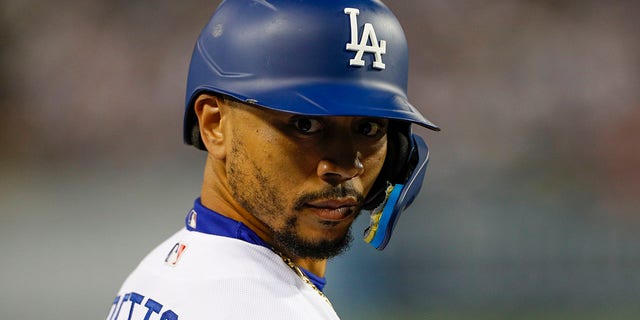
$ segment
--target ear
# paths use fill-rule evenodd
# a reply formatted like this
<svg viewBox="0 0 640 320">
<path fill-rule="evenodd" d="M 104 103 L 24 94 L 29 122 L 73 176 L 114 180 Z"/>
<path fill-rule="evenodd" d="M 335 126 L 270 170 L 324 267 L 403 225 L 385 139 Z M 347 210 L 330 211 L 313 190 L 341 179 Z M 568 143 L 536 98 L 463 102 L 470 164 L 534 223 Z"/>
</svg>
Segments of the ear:
<svg viewBox="0 0 640 320">
<path fill-rule="evenodd" d="M 194 102 L 194 110 L 198 119 L 200 135 L 204 144 L 210 155 L 222 160 L 226 157 L 226 152 L 224 140 L 223 123 L 225 111 L 225 106 L 222 98 L 204 93 L 199 95 Z"/>
</svg>

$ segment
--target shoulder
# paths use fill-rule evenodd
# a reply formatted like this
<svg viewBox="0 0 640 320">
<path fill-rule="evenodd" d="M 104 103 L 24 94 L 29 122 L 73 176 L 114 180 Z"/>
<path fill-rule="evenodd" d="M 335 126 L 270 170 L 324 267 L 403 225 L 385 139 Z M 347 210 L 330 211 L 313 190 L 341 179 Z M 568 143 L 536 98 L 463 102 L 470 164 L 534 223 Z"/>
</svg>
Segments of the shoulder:
<svg viewBox="0 0 640 320">
<path fill-rule="evenodd" d="M 161 279 L 166 282 L 174 282 L 181 285 L 197 286 L 205 282 L 230 280 L 235 281 L 252 281 L 286 283 L 291 285 L 295 284 L 295 279 L 289 269 L 275 253 L 267 248 L 231 238 L 188 231 L 183 229 L 161 244 L 145 257 L 127 281 L 133 281 L 148 282 L 149 278 Z"/>
<path fill-rule="evenodd" d="M 140 313 L 149 312 L 145 305 L 151 301 L 162 306 L 158 313 L 170 311 L 184 318 L 199 319 L 205 314 L 221 318 L 238 319 L 246 318 L 313 319 L 309 311 L 316 309 L 318 314 L 323 314 L 318 319 L 338 319 L 333 310 L 302 282 L 276 254 L 267 248 L 234 239 L 181 230 L 156 248 L 145 258 L 124 283 L 112 309 L 137 307 Z"/>
</svg>

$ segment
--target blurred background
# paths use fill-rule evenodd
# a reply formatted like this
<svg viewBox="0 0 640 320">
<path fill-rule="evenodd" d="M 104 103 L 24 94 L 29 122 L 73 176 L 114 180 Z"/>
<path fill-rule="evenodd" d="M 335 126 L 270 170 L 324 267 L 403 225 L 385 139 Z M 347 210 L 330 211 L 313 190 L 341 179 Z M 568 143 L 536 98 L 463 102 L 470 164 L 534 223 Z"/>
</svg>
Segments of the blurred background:
<svg viewBox="0 0 640 320">
<path fill-rule="evenodd" d="M 377 252 L 356 239 L 349 254 L 334 259 L 329 266 L 327 292 L 343 319 L 638 319 L 640 315 L 640 96 L 640 1 L 489 0 L 485 1 L 405 0 L 387 2 L 404 26 L 410 46 L 411 64 L 409 96 L 425 115 L 444 129 L 439 133 L 420 131 L 431 146 L 431 161 L 421 196 L 399 222 L 393 240 L 384 252 Z M 180 228 L 194 198 L 199 194 L 204 154 L 181 143 L 185 75 L 195 39 L 219 1 L 0 0 L 0 309 L 4 319 L 104 319 L 122 281 L 150 249 Z M 353 231 L 357 237 L 368 221 L 359 219 Z"/>
</svg>

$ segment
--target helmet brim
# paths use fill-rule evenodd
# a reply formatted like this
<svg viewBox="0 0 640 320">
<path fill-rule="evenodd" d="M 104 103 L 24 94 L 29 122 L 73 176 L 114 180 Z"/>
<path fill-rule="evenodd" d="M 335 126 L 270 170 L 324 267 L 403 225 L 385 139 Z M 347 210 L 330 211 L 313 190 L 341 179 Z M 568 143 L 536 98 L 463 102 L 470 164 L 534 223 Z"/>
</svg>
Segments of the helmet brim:
<svg viewBox="0 0 640 320">
<path fill-rule="evenodd" d="M 407 121 L 435 131 L 440 131 L 440 127 L 423 116 L 408 100 L 401 90 L 388 86 L 364 82 L 354 85 L 352 80 L 348 83 L 332 82 L 323 82 L 288 80 L 283 83 L 272 81 L 258 85 L 239 81 L 240 86 L 235 87 L 232 91 L 220 90 L 216 88 L 203 86 L 200 91 L 213 92 L 223 94 L 242 102 L 278 111 L 313 116 L 353 116 L 383 118 L 393 120 Z"/>
</svg>

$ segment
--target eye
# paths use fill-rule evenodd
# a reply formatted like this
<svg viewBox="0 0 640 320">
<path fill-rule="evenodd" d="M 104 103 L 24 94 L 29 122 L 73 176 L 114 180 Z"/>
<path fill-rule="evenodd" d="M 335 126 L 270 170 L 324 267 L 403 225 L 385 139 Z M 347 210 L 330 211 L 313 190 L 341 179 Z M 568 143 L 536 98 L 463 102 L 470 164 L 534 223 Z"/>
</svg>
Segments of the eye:
<svg viewBox="0 0 640 320">
<path fill-rule="evenodd" d="M 386 128 L 386 127 L 385 123 L 383 123 L 376 121 L 368 120 L 361 123 L 358 128 L 358 132 L 364 135 L 369 137 L 373 137 L 384 133 Z"/>
<path fill-rule="evenodd" d="M 322 122 L 317 119 L 306 117 L 295 117 L 291 119 L 291 123 L 295 128 L 298 132 L 305 134 L 312 134 L 317 132 L 321 130 L 323 126 Z"/>
</svg>

